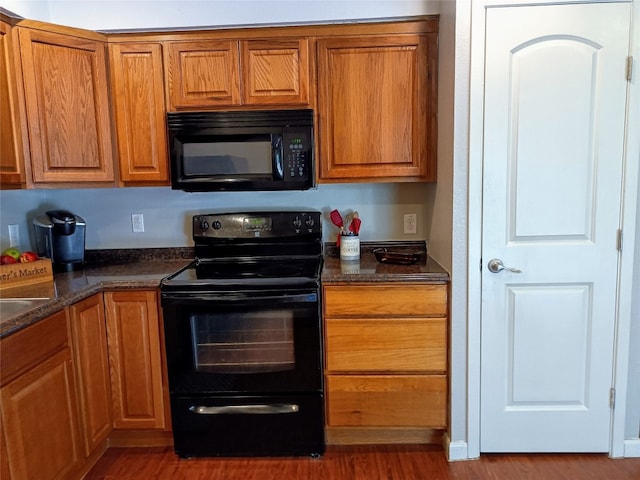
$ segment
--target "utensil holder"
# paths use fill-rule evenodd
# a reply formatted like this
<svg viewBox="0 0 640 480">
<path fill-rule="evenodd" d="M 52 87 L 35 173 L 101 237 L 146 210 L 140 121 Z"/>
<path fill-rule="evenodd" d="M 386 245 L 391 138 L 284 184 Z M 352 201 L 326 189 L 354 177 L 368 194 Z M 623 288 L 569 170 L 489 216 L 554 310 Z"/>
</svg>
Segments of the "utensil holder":
<svg viewBox="0 0 640 480">
<path fill-rule="evenodd" d="M 341 235 L 340 240 L 340 256 L 341 260 L 347 260 L 347 261 L 360 259 L 360 238 L 356 235 Z"/>
</svg>

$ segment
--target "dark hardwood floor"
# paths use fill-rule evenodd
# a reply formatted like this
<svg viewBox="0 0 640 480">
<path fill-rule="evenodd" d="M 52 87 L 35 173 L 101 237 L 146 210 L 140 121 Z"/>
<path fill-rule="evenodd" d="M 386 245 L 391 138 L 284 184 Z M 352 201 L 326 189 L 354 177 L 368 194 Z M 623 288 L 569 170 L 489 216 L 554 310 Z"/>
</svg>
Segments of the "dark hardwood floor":
<svg viewBox="0 0 640 480">
<path fill-rule="evenodd" d="M 487 454 L 476 460 L 448 463 L 441 447 L 430 445 L 396 446 L 330 446 L 324 456 L 318 459 L 307 457 L 265 458 L 204 458 L 178 459 L 171 448 L 110 448 L 84 479 L 89 480 L 156 480 L 160 479 L 185 480 L 420 480 L 640 480 L 640 458 L 613 460 L 602 454 Z"/>
</svg>

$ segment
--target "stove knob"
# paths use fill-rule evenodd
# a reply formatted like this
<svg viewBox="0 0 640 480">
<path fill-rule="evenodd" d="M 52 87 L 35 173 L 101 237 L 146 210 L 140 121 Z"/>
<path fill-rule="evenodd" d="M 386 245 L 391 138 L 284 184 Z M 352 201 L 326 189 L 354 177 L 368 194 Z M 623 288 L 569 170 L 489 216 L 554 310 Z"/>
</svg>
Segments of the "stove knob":
<svg viewBox="0 0 640 480">
<path fill-rule="evenodd" d="M 200 227 L 203 232 L 209 229 L 209 224 L 206 220 L 202 220 L 200 224 Z"/>
<path fill-rule="evenodd" d="M 220 221 L 217 220 L 213 222 L 213 225 L 212 225 L 215 230 L 218 230 L 222 228 L 222 225 Z"/>
<path fill-rule="evenodd" d="M 308 217 L 305 221 L 305 225 L 308 227 L 312 227 L 314 224 L 315 223 L 312 217 Z"/>
<path fill-rule="evenodd" d="M 295 220 L 294 218 L 293 223 L 294 227 L 299 228 L 302 226 L 302 222 L 299 217 L 295 217 Z"/>
</svg>

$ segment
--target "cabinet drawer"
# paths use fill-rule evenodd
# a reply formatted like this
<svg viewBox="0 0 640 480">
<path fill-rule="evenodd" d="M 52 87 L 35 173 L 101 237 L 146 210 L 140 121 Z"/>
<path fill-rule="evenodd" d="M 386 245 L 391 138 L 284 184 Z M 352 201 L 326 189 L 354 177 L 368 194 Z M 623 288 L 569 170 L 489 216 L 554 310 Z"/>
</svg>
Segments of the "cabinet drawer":
<svg viewBox="0 0 640 480">
<path fill-rule="evenodd" d="M 3 385 L 16 378 L 21 374 L 56 352 L 65 348 L 68 344 L 67 312 L 63 310 L 0 341 L 0 363 L 2 367 L 0 384 Z"/>
<path fill-rule="evenodd" d="M 419 372 L 445 372 L 447 363 L 446 346 L 446 318 L 425 318 L 415 319 L 326 319 L 326 367 L 329 372 Z"/>
<path fill-rule="evenodd" d="M 328 285 L 324 287 L 324 312 L 326 317 L 373 316 L 394 316 L 398 317 L 415 316 L 447 316 L 447 286 L 443 284 L 417 285 L 386 285 Z"/>
<path fill-rule="evenodd" d="M 447 381 L 445 375 L 431 375 L 427 376 L 409 375 L 385 376 L 355 376 L 327 375 L 327 426 L 426 426 L 435 428 L 446 427 Z"/>
</svg>

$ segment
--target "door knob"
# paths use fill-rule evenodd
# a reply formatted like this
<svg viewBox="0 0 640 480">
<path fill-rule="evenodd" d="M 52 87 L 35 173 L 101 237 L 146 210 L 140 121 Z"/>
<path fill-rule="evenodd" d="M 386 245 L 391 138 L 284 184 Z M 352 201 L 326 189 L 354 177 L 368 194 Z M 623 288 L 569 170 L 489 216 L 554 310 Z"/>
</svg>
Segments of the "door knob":
<svg viewBox="0 0 640 480">
<path fill-rule="evenodd" d="M 502 271 L 502 270 L 506 270 L 512 273 L 522 273 L 522 271 L 518 269 L 505 266 L 502 261 L 502 260 L 494 258 L 488 262 L 488 269 L 493 273 L 498 273 Z"/>
</svg>

